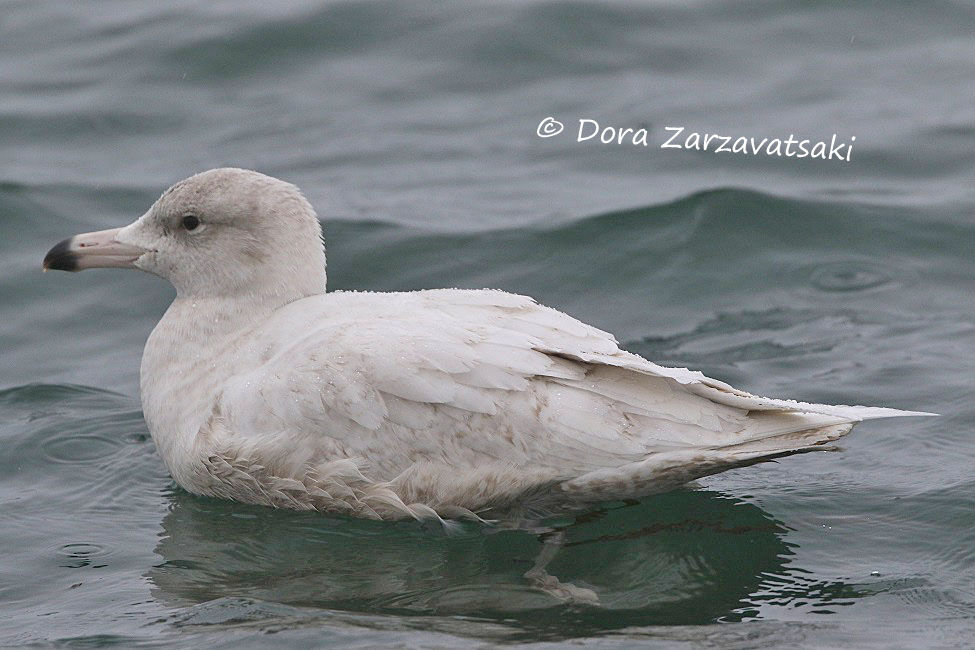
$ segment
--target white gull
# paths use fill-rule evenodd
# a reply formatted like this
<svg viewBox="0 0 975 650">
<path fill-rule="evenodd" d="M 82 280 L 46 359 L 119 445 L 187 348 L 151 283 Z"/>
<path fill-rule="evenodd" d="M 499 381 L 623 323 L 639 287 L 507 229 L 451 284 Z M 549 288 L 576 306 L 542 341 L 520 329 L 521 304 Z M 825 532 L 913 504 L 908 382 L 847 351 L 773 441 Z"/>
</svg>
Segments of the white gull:
<svg viewBox="0 0 975 650">
<path fill-rule="evenodd" d="M 45 259 L 44 268 L 79 270 L 94 267 L 137 268 L 169 279 L 178 295 L 148 339 L 141 366 L 141 397 L 149 430 L 172 477 L 189 492 L 278 507 L 336 512 L 373 518 L 489 516 L 503 511 L 546 512 L 662 492 L 699 477 L 782 456 L 825 448 L 862 419 L 927 414 L 872 407 L 822 405 L 755 396 L 688 369 L 663 367 L 620 349 L 613 336 L 523 296 L 492 290 L 443 289 L 400 293 L 326 292 L 325 253 L 316 213 L 295 186 L 259 173 L 240 169 L 215 169 L 193 176 L 169 188 L 140 219 L 123 228 L 78 235 L 55 245 Z"/>
</svg>

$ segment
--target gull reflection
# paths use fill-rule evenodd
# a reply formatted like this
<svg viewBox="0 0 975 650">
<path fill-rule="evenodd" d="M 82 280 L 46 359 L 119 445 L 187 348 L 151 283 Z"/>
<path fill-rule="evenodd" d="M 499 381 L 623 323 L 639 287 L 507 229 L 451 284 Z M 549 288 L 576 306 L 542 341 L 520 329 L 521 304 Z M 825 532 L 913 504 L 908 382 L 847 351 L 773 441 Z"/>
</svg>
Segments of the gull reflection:
<svg viewBox="0 0 975 650">
<path fill-rule="evenodd" d="M 469 616 L 507 621 L 524 629 L 551 628 L 569 636 L 589 630 L 660 624 L 697 624 L 753 617 L 767 595 L 770 576 L 781 581 L 794 554 L 784 537 L 788 529 L 754 504 L 709 490 L 682 490 L 631 503 L 608 505 L 597 511 L 547 522 L 547 528 L 530 530 L 466 523 L 450 534 L 430 524 L 376 522 L 269 509 L 195 497 L 181 492 L 173 495 L 156 551 L 164 560 L 147 573 L 156 597 L 172 605 L 195 605 L 223 598 L 241 598 L 287 606 L 369 613 Z M 596 595 L 592 603 L 568 602 L 530 577 L 545 554 L 544 571 L 567 588 Z M 558 542 L 548 552 L 542 549 L 554 537 Z"/>
</svg>

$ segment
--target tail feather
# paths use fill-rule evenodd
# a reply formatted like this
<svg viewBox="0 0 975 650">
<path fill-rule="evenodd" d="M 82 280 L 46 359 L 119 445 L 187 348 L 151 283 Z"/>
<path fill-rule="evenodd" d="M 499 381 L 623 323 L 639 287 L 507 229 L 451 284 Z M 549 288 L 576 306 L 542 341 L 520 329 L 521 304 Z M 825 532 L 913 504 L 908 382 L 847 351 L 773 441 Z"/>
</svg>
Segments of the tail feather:
<svg viewBox="0 0 975 650">
<path fill-rule="evenodd" d="M 827 451 L 836 449 L 828 445 L 851 431 L 855 423 L 843 422 L 834 424 L 752 438 L 732 444 L 712 447 L 678 449 L 656 453 L 643 460 L 618 467 L 597 470 L 562 483 L 560 487 L 567 497 L 580 501 L 606 501 L 644 496 L 670 490 L 690 481 L 738 467 L 742 467 L 786 456 L 814 451 Z"/>
<path fill-rule="evenodd" d="M 731 459 L 752 460 L 765 461 L 769 455 L 779 457 L 807 451 L 830 450 L 835 448 L 825 446 L 850 433 L 855 423 L 845 422 L 817 428 L 793 431 L 747 440 L 737 444 L 719 447 L 714 449 Z"/>
</svg>

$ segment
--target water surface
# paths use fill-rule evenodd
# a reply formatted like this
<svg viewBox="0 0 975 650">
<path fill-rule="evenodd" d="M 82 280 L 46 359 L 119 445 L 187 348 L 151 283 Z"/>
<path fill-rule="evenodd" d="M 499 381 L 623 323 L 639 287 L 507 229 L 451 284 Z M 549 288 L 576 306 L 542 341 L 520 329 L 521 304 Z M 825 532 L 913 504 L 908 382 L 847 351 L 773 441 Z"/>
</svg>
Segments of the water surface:
<svg viewBox="0 0 975 650">
<path fill-rule="evenodd" d="M 68 3 L 8 2 L 0 21 L 0 373 L 0 644 L 231 646 L 470 645 L 498 643 L 754 647 L 901 647 L 965 645 L 975 631 L 975 394 L 975 239 L 972 155 L 975 145 L 974 11 L 964 3 L 526 3 L 305 3 Z M 193 497 L 174 486 L 154 450 L 138 405 L 138 368 L 143 342 L 173 295 L 165 282 L 132 272 L 40 273 L 40 260 L 51 244 L 73 233 L 123 225 L 140 215 L 167 185 L 196 171 L 225 164 L 256 168 L 301 185 L 326 224 L 330 287 L 386 290 L 490 286 L 527 294 L 614 333 L 627 348 L 662 363 L 692 367 L 754 392 L 817 401 L 870 404 L 939 412 L 943 418 L 865 422 L 834 454 L 809 454 L 715 476 L 685 490 L 547 523 L 565 533 L 565 545 L 549 568 L 559 579 L 597 592 L 598 607 L 563 603 L 525 583 L 542 543 L 534 532 L 465 525 L 455 536 L 417 523 L 384 524 L 264 509 Z M 663 142 L 665 126 L 760 137 L 858 138 L 850 162 L 782 159 L 575 142 L 569 133 L 579 118 L 649 130 L 651 144 Z M 547 115 L 567 123 L 560 137 L 539 139 L 535 127 Z"/>
</svg>

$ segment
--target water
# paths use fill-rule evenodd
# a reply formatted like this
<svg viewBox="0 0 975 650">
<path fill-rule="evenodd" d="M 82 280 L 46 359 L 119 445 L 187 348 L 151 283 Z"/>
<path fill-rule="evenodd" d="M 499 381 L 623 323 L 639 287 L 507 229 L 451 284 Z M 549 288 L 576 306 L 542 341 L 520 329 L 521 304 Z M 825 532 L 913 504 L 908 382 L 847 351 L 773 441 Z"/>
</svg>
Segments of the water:
<svg viewBox="0 0 975 650">
<path fill-rule="evenodd" d="M 67 3 L 7 2 L 0 19 L 0 427 L 0 644 L 233 646 L 466 645 L 505 642 L 677 647 L 901 647 L 966 645 L 975 631 L 975 399 L 975 283 L 972 164 L 975 136 L 974 11 L 964 3 L 572 3 L 180 3 Z M 811 454 L 714 476 L 689 489 L 550 523 L 565 530 L 567 544 L 549 567 L 560 579 L 598 592 L 599 607 L 560 604 L 521 579 L 542 546 L 535 534 L 467 525 L 454 537 L 414 523 L 383 524 L 269 510 L 192 497 L 173 486 L 153 448 L 139 408 L 137 371 L 143 342 L 173 294 L 163 281 L 132 272 L 39 273 L 48 246 L 72 233 L 128 224 L 173 180 L 225 163 L 255 168 L 300 184 L 325 220 L 332 288 L 498 287 L 527 294 L 617 334 L 626 347 L 665 364 L 688 365 L 752 391 L 816 401 L 875 404 L 940 412 L 943 418 L 866 422 L 834 454 Z M 737 136 L 857 139 L 849 162 L 659 149 L 669 126 Z M 650 129 L 650 147 L 574 141 L 575 124 L 584 117 L 614 126 Z M 567 124 L 562 135 L 540 140 L 535 127 L 549 115 Z"/>
</svg>

